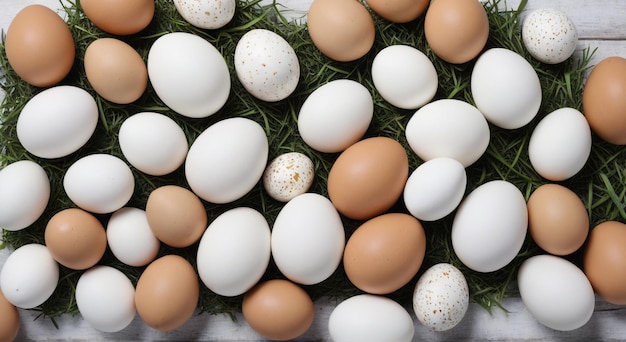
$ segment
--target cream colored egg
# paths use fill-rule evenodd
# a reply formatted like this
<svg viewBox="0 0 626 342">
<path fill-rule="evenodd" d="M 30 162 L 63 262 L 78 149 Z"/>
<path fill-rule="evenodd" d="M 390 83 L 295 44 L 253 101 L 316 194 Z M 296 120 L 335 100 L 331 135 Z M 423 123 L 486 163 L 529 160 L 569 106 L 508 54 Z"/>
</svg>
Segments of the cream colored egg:
<svg viewBox="0 0 626 342">
<path fill-rule="evenodd" d="M 544 63 L 551 64 L 557 64 L 569 59 L 576 49 L 578 40 L 578 34 L 575 26 L 572 20 L 564 13 L 558 10 L 549 8 L 535 10 L 527 15 L 523 23 L 522 30 L 523 43 L 532 56 Z"/>
<path fill-rule="evenodd" d="M 282 202 L 286 202 L 299 195 L 308 191 L 312 184 L 314 179 L 314 165 L 310 158 L 304 154 L 297 152 L 290 152 L 280 155 L 272 160 L 265 170 L 263 177 L 263 185 L 268 194 L 274 199 Z"/>
<path fill-rule="evenodd" d="M 175 0 L 174 4 L 179 14 L 188 22 L 194 26 L 205 29 L 217 29 L 222 27 L 229 23 L 234 16 L 236 8 L 236 0 Z"/>
</svg>

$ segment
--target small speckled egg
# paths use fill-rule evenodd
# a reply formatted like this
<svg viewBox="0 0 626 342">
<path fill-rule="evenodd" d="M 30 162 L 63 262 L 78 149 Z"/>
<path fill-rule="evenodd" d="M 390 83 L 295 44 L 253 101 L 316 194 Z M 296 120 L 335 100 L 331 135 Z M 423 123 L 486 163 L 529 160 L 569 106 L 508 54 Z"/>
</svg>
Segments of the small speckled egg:
<svg viewBox="0 0 626 342">
<path fill-rule="evenodd" d="M 263 177 L 263 185 L 269 195 L 277 201 L 286 202 L 299 195 L 308 191 L 312 184 L 314 179 L 314 167 L 313 163 L 309 157 L 299 152 L 288 152 L 280 155 L 271 161 L 265 170 Z"/>
<path fill-rule="evenodd" d="M 187 0 L 175 0 L 174 4 L 179 14 L 188 22 L 192 25 L 204 29 L 217 29 L 222 27 L 229 23 L 234 16 L 236 8 L 236 0 L 197 0 L 193 1 Z"/>
<path fill-rule="evenodd" d="M 566 60 L 572 55 L 576 48 L 578 39 L 578 34 L 573 22 L 565 13 L 555 9 L 546 8 L 536 10 L 530 13 L 523 22 L 522 33 L 523 43 L 532 56 L 543 63 L 552 64 L 557 64 Z"/>
<path fill-rule="evenodd" d="M 469 291 L 467 282 L 462 272 L 452 265 L 445 263 L 440 263 L 429 268 L 419 279 L 416 285 L 413 296 L 413 307 L 417 317 L 420 322 L 425 325 L 436 331 L 443 331 L 451 329 L 457 325 L 463 318 L 468 308 L 469 300 Z"/>
</svg>

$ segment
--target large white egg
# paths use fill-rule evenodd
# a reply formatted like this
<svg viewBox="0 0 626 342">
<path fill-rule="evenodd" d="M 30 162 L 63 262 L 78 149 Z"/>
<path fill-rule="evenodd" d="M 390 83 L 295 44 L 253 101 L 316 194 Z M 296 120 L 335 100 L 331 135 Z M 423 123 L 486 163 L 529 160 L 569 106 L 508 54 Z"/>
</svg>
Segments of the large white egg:
<svg viewBox="0 0 626 342">
<path fill-rule="evenodd" d="M 522 26 L 522 36 L 524 45 L 533 57 L 544 63 L 551 64 L 557 64 L 569 59 L 576 49 L 578 41 L 578 33 L 575 25 L 571 19 L 563 12 L 553 8 L 541 8 L 533 11 L 528 14 L 524 20 Z"/>
<path fill-rule="evenodd" d="M 527 232 L 528 218 L 525 198 L 519 189 L 509 182 L 502 180 L 494 180 L 485 183 L 476 188 L 462 201 L 457 210 L 453 220 L 451 235 L 452 245 L 455 253 L 464 264 L 471 269 L 480 272 L 490 272 L 498 270 L 510 263 L 517 255 L 523 244 Z"/>
<path fill-rule="evenodd" d="M 46 89 L 31 98 L 26 104 L 20 113 L 16 126 L 18 140 L 27 151 L 38 157 L 50 159 L 64 157 L 76 151 L 89 140 L 96 128 L 99 116 L 96 101 L 86 90 L 73 86 L 63 85 Z"/>
<path fill-rule="evenodd" d="M 216 203 L 226 203 L 234 201 L 244 196 L 258 183 L 262 176 L 267 163 L 269 148 L 267 137 L 262 127 L 257 123 L 241 116 L 220 121 L 210 126 L 197 137 L 190 148 L 185 163 L 185 170 L 186 178 L 192 191 L 199 197 L 209 202 Z"/>
<path fill-rule="evenodd" d="M 584 326 L 591 319 L 595 306 L 595 297 L 593 289 L 583 271 L 569 261 L 553 255 L 538 255 L 525 260 L 518 272 L 517 281 L 521 299 L 528 310 L 534 318 L 542 324 L 553 329 L 563 331 L 570 331 Z"/>
<path fill-rule="evenodd" d="M 148 222 L 145 210 L 132 207 L 123 207 L 113 213 L 107 222 L 106 231 L 108 245 L 115 257 L 122 262 L 128 265 L 138 267 L 145 266 L 155 259 L 159 251 L 160 246 L 160 242 L 153 233 Z"/>
<path fill-rule="evenodd" d="M 592 142 L 591 130 L 585 116 L 577 110 L 572 108 L 562 108 L 554 111 L 545 116 L 538 124 L 533 131 L 529 143 L 528 155 L 533 168 L 543 177 L 552 181 L 562 181 L 572 177 L 584 167 L 591 152 Z"/>
<path fill-rule="evenodd" d="M 229 23 L 234 16 L 236 8 L 236 0 L 198 0 L 194 1 L 180 0 L 175 0 L 174 4 L 179 14 L 188 22 L 194 26 L 204 29 L 217 29 L 222 27 Z"/>
<path fill-rule="evenodd" d="M 317 88 L 308 96 L 300 109 L 298 116 L 298 130 L 304 142 L 317 151 L 328 153 L 341 152 L 362 138 L 372 121 L 374 108 L 371 94 L 362 84 L 351 80 L 344 79 L 331 81 Z"/>
<path fill-rule="evenodd" d="M 197 256 L 197 267 L 200 278 L 208 289 L 222 296 L 237 296 L 243 294 L 251 288 L 261 279 L 269 264 L 271 251 L 270 246 L 270 228 L 263 215 L 254 209 L 246 207 L 238 207 L 227 211 L 221 214 L 210 223 L 200 240 Z"/>
<path fill-rule="evenodd" d="M 411 148 L 422 160 L 426 161 L 438 157 L 447 157 L 455 159 L 466 167 L 477 161 L 484 153 L 488 146 L 490 138 L 489 126 L 485 118 L 477 108 L 466 102 L 454 99 L 442 99 L 431 102 L 419 109 L 413 114 L 408 123 L 405 132 L 407 140 Z"/>
<path fill-rule="evenodd" d="M 294 282 L 306 285 L 316 284 L 328 278 L 337 268 L 341 261 L 345 244 L 345 234 L 343 224 L 339 214 L 332 204 L 329 199 L 319 194 L 313 193 L 304 193 L 290 200 L 281 210 L 275 220 L 272 230 L 271 250 L 274 260 L 281 273 Z"/>
<path fill-rule="evenodd" d="M 34 223 L 43 213 L 50 199 L 50 181 L 44 169 L 38 164 L 29 160 L 22 160 L 9 164 L 0 171 L 0 228 L 12 231 L 24 229 Z"/>
<path fill-rule="evenodd" d="M 231 84 L 230 75 L 225 59 L 211 43 L 197 35 L 181 32 L 173 32 L 164 35 L 155 40 L 149 51 L 147 62 L 148 75 L 151 83 L 159 98 L 169 107 L 176 112 L 184 116 L 194 118 L 203 118 L 214 114 L 223 107 L 229 97 Z"/>
</svg>

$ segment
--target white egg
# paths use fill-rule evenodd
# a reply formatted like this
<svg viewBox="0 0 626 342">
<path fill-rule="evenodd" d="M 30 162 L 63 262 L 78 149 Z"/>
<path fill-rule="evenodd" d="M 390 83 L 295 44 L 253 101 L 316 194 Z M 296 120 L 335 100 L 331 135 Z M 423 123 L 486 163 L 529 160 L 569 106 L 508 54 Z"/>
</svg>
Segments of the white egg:
<svg viewBox="0 0 626 342">
<path fill-rule="evenodd" d="M 194 26 L 204 29 L 217 29 L 222 27 L 229 23 L 234 16 L 236 8 L 236 0 L 175 0 L 174 4 L 179 14 L 188 22 Z"/>
<path fill-rule="evenodd" d="M 536 72 L 526 59 L 513 51 L 502 48 L 492 48 L 480 55 L 475 64 L 471 76 L 471 92 L 476 106 L 491 123 L 499 127 L 507 129 L 514 129 L 522 127 L 529 123 L 537 114 L 542 100 L 542 93 L 539 78 Z"/>
<path fill-rule="evenodd" d="M 536 9 L 529 13 L 522 23 L 522 36 L 524 45 L 531 55 L 541 62 L 549 64 L 557 64 L 569 59 L 576 49 L 578 41 L 578 34 L 575 26 L 572 20 L 563 12 L 552 8 Z"/>
<path fill-rule="evenodd" d="M 52 159 L 66 156 L 76 151 L 89 140 L 96 128 L 99 116 L 96 101 L 86 90 L 73 86 L 64 85 L 45 89 L 31 98 L 26 104 L 20 113 L 16 126 L 18 140 L 27 151 L 38 157 Z"/>
<path fill-rule="evenodd" d="M 0 228 L 12 231 L 24 229 L 34 223 L 43 213 L 50 199 L 50 181 L 44 169 L 38 164 L 29 160 L 21 160 L 10 164 L 4 167 L 0 172 Z"/>
<path fill-rule="evenodd" d="M 268 194 L 277 201 L 286 202 L 299 195 L 308 191 L 312 184 L 315 176 L 314 165 L 310 158 L 304 154 L 297 152 L 288 152 L 280 155 L 271 161 L 265 169 L 263 177 L 263 185 Z"/>
<path fill-rule="evenodd" d="M 485 118 L 477 108 L 466 102 L 454 99 L 440 99 L 432 102 L 417 110 L 410 119 L 406 127 L 405 134 L 410 147 L 422 160 L 426 161 L 439 157 L 447 157 L 458 160 L 465 168 L 477 161 L 484 153 L 488 146 L 490 138 L 489 126 Z"/>
<path fill-rule="evenodd" d="M 156 258 L 160 247 L 160 242 L 153 233 L 148 223 L 145 211 L 139 208 L 127 207 L 123 207 L 112 214 L 107 224 L 106 231 L 108 245 L 115 257 L 122 262 L 128 265 L 138 267 L 145 266 Z"/>
<path fill-rule="evenodd" d="M 424 53 L 413 47 L 405 45 L 391 45 L 378 52 L 373 61 L 371 69 L 373 83 L 379 93 L 386 101 L 395 106 L 404 109 L 417 109 L 432 100 L 436 93 L 438 86 L 438 75 L 433 64 Z"/>
<path fill-rule="evenodd" d="M 117 332 L 123 330 L 132 322 L 136 315 L 136 309 L 134 300 L 135 294 L 135 289 L 129 278 L 122 272 L 112 267 L 108 266 L 99 265 L 91 268 L 84 272 L 80 277 L 76 285 L 75 294 L 77 306 L 81 315 L 90 326 L 100 331 L 107 332 Z"/>
<path fill-rule="evenodd" d="M 469 303 L 469 291 L 468 284 L 462 272 L 457 268 L 450 264 L 444 263 L 440 263 L 429 267 L 419 279 L 414 290 L 413 297 L 413 308 L 417 318 L 424 325 L 429 327 L 435 331 L 442 331 L 449 330 L 458 325 L 465 315 L 467 311 Z"/>
<path fill-rule="evenodd" d="M 285 99 L 294 91 L 298 84 L 300 76 L 300 65 L 295 51 L 283 37 L 271 31 L 264 29 L 252 29 L 243 35 L 236 46 L 234 54 L 235 71 L 240 82 L 248 92 L 258 99 L 269 102 L 275 102 Z"/>
<path fill-rule="evenodd" d="M 298 118 L 298 130 L 304 142 L 317 151 L 328 153 L 341 152 L 362 138 L 368 129 L 373 117 L 374 106 L 370 92 L 361 84 L 355 81 L 344 79 L 329 82 L 314 90 L 306 99 L 299 111 Z"/>
<path fill-rule="evenodd" d="M 194 118 L 203 118 L 214 114 L 222 108 L 229 97 L 231 84 L 230 74 L 225 59 L 211 43 L 197 35 L 181 32 L 172 32 L 164 35 L 155 40 L 149 51 L 147 65 L 149 79 L 158 97 L 169 107 L 176 112 L 184 116 Z"/>
<path fill-rule="evenodd" d="M 552 181 L 562 181 L 570 178 L 576 174 L 584 167 L 591 152 L 592 142 L 591 130 L 585 116 L 577 110 L 572 108 L 560 108 L 545 116 L 533 130 L 529 143 L 528 155 L 533 168 L 543 177 Z"/>
</svg>

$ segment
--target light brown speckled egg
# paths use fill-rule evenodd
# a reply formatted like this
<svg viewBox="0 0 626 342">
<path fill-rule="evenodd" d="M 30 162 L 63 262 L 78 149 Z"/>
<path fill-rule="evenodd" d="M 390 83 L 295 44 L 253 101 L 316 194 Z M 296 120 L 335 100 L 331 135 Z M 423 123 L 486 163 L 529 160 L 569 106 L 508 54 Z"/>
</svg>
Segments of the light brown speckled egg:
<svg viewBox="0 0 626 342">
<path fill-rule="evenodd" d="M 271 161 L 266 168 L 263 177 L 263 185 L 269 195 L 277 201 L 286 202 L 299 195 L 308 191 L 312 184 L 314 179 L 314 165 L 310 158 L 304 154 L 297 152 L 289 152 L 280 155 Z"/>
</svg>

